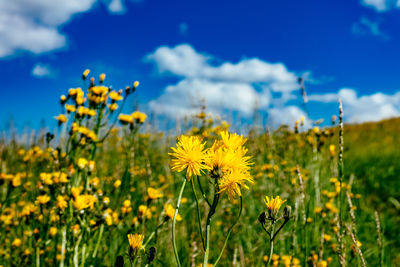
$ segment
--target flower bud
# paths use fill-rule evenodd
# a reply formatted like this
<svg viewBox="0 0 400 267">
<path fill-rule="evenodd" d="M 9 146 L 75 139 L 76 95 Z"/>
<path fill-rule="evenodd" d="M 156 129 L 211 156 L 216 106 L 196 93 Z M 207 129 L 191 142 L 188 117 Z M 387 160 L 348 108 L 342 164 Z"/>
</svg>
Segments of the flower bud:
<svg viewBox="0 0 400 267">
<path fill-rule="evenodd" d="M 285 206 L 284 211 L 283 217 L 285 220 L 289 220 L 291 216 L 291 206 Z"/>
</svg>

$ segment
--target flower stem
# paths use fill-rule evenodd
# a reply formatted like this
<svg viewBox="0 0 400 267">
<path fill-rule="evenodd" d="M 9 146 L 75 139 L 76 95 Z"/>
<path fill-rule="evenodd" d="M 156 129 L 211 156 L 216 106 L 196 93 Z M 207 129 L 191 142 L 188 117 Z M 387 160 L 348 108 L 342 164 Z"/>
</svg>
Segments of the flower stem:
<svg viewBox="0 0 400 267">
<path fill-rule="evenodd" d="M 216 261 L 213 266 L 215 267 L 219 261 L 222 256 L 224 250 L 227 244 L 229 238 L 234 226 L 236 225 L 240 218 L 242 213 L 243 205 L 243 200 L 241 195 L 240 197 L 240 208 L 238 217 L 236 219 L 229 229 L 227 235 L 225 239 L 224 244 L 220 253 Z"/>
<path fill-rule="evenodd" d="M 267 265 L 268 266 L 270 265 L 272 258 L 274 246 L 274 242 L 273 235 L 274 235 L 275 225 L 273 221 L 272 224 L 271 228 L 270 243 L 270 251 L 268 260 Z"/>
<path fill-rule="evenodd" d="M 180 267 L 181 266 L 177 250 L 176 246 L 175 231 L 175 227 L 176 219 L 180 205 L 182 196 L 186 184 L 186 180 L 188 179 L 185 178 L 182 184 L 178 198 L 176 206 L 176 208 L 172 223 L 172 237 L 173 249 L 174 253 L 177 263 L 178 267 Z"/>
<path fill-rule="evenodd" d="M 203 263 L 203 267 L 207 267 L 209 252 L 209 245 L 210 233 L 210 229 L 211 219 L 214 214 L 219 200 L 220 194 L 218 193 L 219 189 L 218 184 L 216 184 L 216 185 L 213 202 L 209 212 L 208 214 L 206 226 L 206 246 L 204 258 Z"/>
<path fill-rule="evenodd" d="M 196 193 L 194 183 L 192 178 L 191 182 L 192 190 L 195 197 L 196 205 L 198 216 L 198 221 L 200 233 L 203 246 L 203 250 L 205 250 L 205 244 L 203 234 L 201 220 L 201 216 L 199 206 L 197 195 Z"/>
</svg>

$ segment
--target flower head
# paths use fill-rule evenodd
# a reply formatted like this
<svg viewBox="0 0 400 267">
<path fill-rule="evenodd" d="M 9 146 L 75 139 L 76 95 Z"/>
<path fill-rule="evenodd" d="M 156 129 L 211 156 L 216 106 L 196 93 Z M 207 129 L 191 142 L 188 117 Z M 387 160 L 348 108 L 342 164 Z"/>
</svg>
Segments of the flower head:
<svg viewBox="0 0 400 267">
<path fill-rule="evenodd" d="M 248 182 L 252 183 L 254 182 L 249 173 L 240 171 L 241 170 L 234 170 L 224 175 L 220 181 L 219 185 L 220 189 L 219 193 L 224 193 L 225 191 L 228 195 L 228 197 L 231 201 L 235 198 L 236 194 L 237 196 L 241 196 L 241 187 L 248 189 L 248 187 L 245 182 L 247 181 Z"/>
<path fill-rule="evenodd" d="M 156 188 L 149 187 L 147 190 L 149 199 L 155 199 L 163 197 L 163 195 L 159 189 L 154 189 Z"/>
<path fill-rule="evenodd" d="M 175 212 L 175 208 L 170 204 L 166 204 L 164 208 L 167 218 L 172 219 L 173 219 Z M 179 221 L 183 220 L 182 219 L 181 215 L 177 214 L 176 220 Z"/>
<path fill-rule="evenodd" d="M 201 139 L 195 136 L 189 136 L 181 135 L 178 139 L 177 148 L 171 147 L 173 152 L 168 154 L 174 157 L 171 161 L 171 170 L 180 172 L 186 169 L 187 171 L 186 175 L 189 181 L 193 175 L 200 175 L 203 169 L 211 169 L 204 163 L 207 156 L 205 146 Z"/>
<path fill-rule="evenodd" d="M 286 202 L 286 200 L 283 200 L 279 197 L 281 196 L 276 196 L 276 198 L 275 199 L 272 195 L 270 199 L 270 197 L 266 196 L 264 201 L 265 201 L 266 206 L 271 217 L 275 217 L 277 213 L 282 205 L 282 204 Z"/>
<path fill-rule="evenodd" d="M 144 239 L 144 235 L 140 234 L 128 234 L 128 237 L 129 245 L 131 249 L 136 251 L 140 249 L 144 249 L 143 244 L 142 244 Z"/>
</svg>

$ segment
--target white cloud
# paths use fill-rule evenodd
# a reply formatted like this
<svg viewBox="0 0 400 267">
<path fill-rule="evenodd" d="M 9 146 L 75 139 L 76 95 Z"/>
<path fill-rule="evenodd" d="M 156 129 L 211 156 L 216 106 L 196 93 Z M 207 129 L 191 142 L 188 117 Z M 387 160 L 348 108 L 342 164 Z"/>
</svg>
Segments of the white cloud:
<svg viewBox="0 0 400 267">
<path fill-rule="evenodd" d="M 340 96 L 343 102 L 344 114 L 345 120 L 349 122 L 357 122 L 357 123 L 369 121 L 378 121 L 387 118 L 398 116 L 400 115 L 400 91 L 390 95 L 391 94 L 376 93 L 369 95 L 358 96 L 356 91 L 353 89 L 343 88 L 336 94 L 329 93 L 329 94 L 312 95 L 308 96 L 311 101 L 330 102 L 336 102 Z"/>
<path fill-rule="evenodd" d="M 400 1 L 398 0 L 361 0 L 361 3 L 365 6 L 370 7 L 375 9 L 376 11 L 381 12 L 387 11 L 394 8 L 399 8 L 400 6 Z"/>
<path fill-rule="evenodd" d="M 281 63 L 270 63 L 256 58 L 244 59 L 236 63 L 226 62 L 215 64 L 216 60 L 213 56 L 198 52 L 186 43 L 173 47 L 161 46 L 145 58 L 149 61 L 155 63 L 159 72 L 181 77 L 180 81 L 176 84 L 167 86 L 160 97 L 150 102 L 149 106 L 154 112 L 172 117 L 181 117 L 198 111 L 204 99 L 208 110 L 216 114 L 220 114 L 227 110 L 240 112 L 245 117 L 251 116 L 255 106 L 266 111 L 275 107 L 270 94 L 274 93 L 280 95 L 280 99 L 284 104 L 293 97 L 293 91 L 299 88 L 296 74 L 288 69 Z M 271 110 L 276 114 L 276 110 Z"/>
<path fill-rule="evenodd" d="M 26 50 L 37 54 L 60 48 L 66 45 L 66 37 L 59 32 L 57 27 L 66 22 L 75 14 L 89 10 L 96 0 L 34 0 L 15 0 L 11 1 L 7 0 L 0 0 L 0 57 L 9 56 L 20 50 Z"/>
<path fill-rule="evenodd" d="M 109 3 L 108 7 L 109 11 L 113 13 L 123 13 L 125 10 L 124 6 L 122 2 L 122 0 L 113 0 Z"/>
<path fill-rule="evenodd" d="M 379 26 L 379 22 L 375 22 L 365 17 L 362 17 L 359 21 L 353 24 L 351 29 L 353 34 L 360 35 L 370 35 L 380 37 L 385 39 L 389 39 L 388 38 L 387 34 L 381 31 Z"/>
<path fill-rule="evenodd" d="M 40 64 L 35 65 L 33 69 L 32 70 L 32 75 L 39 77 L 51 76 L 52 73 L 49 66 L 47 65 L 42 64 L 38 63 Z"/>
<path fill-rule="evenodd" d="M 65 47 L 67 43 L 67 37 L 58 31 L 60 26 L 69 21 L 74 15 L 88 11 L 94 6 L 96 2 L 102 2 L 106 3 L 108 8 L 111 13 L 123 13 L 125 7 L 122 0 L 0 0 L 0 58 L 10 56 L 19 51 L 28 51 L 37 54 Z M 133 2 L 139 2 L 139 0 L 129 0 Z"/>
</svg>

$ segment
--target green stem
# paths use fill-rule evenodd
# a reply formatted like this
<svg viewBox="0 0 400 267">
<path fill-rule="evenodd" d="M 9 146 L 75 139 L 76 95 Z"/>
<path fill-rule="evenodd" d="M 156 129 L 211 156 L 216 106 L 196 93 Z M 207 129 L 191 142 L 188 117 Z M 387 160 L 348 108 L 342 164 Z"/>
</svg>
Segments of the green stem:
<svg viewBox="0 0 400 267">
<path fill-rule="evenodd" d="M 60 267 L 64 267 L 64 262 L 66 247 L 67 240 L 66 235 L 66 228 L 68 227 L 64 226 L 62 230 L 62 239 L 61 254 L 61 258 Z"/>
<path fill-rule="evenodd" d="M 203 189 L 201 183 L 200 178 L 201 177 L 197 176 L 197 180 L 198 182 L 199 188 L 203 197 L 209 206 L 210 208 L 211 206 L 211 204 L 208 199 Z"/>
<path fill-rule="evenodd" d="M 227 244 L 229 238 L 234 226 L 236 225 L 240 218 L 242 213 L 243 207 L 243 200 L 241 195 L 240 198 L 240 208 L 238 217 L 236 219 L 229 229 L 228 232 L 228 233 L 225 239 L 224 244 L 220 253 L 216 261 L 213 266 L 215 267 L 219 261 L 222 256 L 224 250 Z"/>
<path fill-rule="evenodd" d="M 219 200 L 220 194 L 218 193 L 219 191 L 219 187 L 217 182 L 216 184 L 213 202 L 207 217 L 206 230 L 206 246 L 204 258 L 203 263 L 203 267 L 207 267 L 208 262 L 209 250 L 210 229 L 211 219 L 215 212 Z"/>
<path fill-rule="evenodd" d="M 203 246 L 203 250 L 205 250 L 205 244 L 203 234 L 201 220 L 201 216 L 199 206 L 198 200 L 194 185 L 193 178 L 191 181 L 192 190 L 195 197 L 196 205 L 198 216 L 198 221 L 200 233 Z"/>
<path fill-rule="evenodd" d="M 270 251 L 268 260 L 267 265 L 268 266 L 270 265 L 272 258 L 274 246 L 274 242 L 273 238 L 275 226 L 274 222 L 273 221 L 271 229 L 270 242 Z"/>
<path fill-rule="evenodd" d="M 104 225 L 103 223 L 100 227 L 100 230 L 98 239 L 96 243 L 96 244 L 92 257 L 95 258 L 97 253 L 98 248 L 101 241 L 104 229 Z"/>
<path fill-rule="evenodd" d="M 173 249 L 174 253 L 177 263 L 178 267 L 180 267 L 181 266 L 177 250 L 176 246 L 175 231 L 175 227 L 176 219 L 180 205 L 182 196 L 186 184 L 186 180 L 188 179 L 185 178 L 182 184 L 178 198 L 176 206 L 176 208 L 172 223 L 172 237 Z"/>
</svg>

